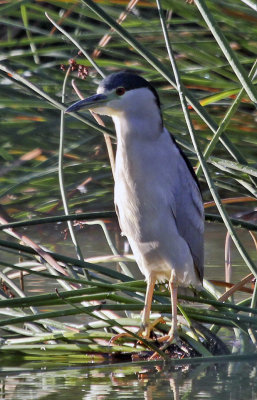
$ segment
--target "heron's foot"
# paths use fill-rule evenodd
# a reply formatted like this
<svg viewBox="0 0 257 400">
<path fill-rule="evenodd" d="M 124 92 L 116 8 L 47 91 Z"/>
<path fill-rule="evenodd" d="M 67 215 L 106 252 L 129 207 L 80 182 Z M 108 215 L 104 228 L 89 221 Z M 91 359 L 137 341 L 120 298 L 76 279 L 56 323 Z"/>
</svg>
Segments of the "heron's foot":
<svg viewBox="0 0 257 400">
<path fill-rule="evenodd" d="M 110 345 L 114 345 L 116 341 L 120 339 L 120 338 L 127 337 L 133 337 L 133 335 L 126 332 L 122 332 L 124 333 L 120 333 L 115 335 L 110 339 L 109 344 Z"/>
<path fill-rule="evenodd" d="M 167 349 L 173 342 L 177 343 L 179 339 L 179 337 L 177 333 L 173 333 L 164 336 L 158 339 L 158 342 L 164 344 L 159 348 L 163 351 Z"/>
<path fill-rule="evenodd" d="M 114 335 L 110 340 L 109 343 L 110 345 L 114 345 L 116 341 L 122 338 L 135 338 L 135 336 L 131 333 L 125 332 Z M 142 337 L 142 339 L 146 339 L 149 340 L 150 338 L 150 334 L 151 330 L 149 333 L 149 337 L 148 335 L 147 337 L 148 331 L 146 332 L 144 327 L 142 326 L 136 333 L 137 336 Z M 139 340 L 135 342 L 135 347 L 137 344 L 141 344 L 143 343 Z"/>
<path fill-rule="evenodd" d="M 178 344 L 179 340 L 179 336 L 178 334 L 177 327 L 171 326 L 171 328 L 168 333 L 168 335 L 163 336 L 160 338 L 158 338 L 158 342 L 160 343 L 164 343 L 162 347 L 161 348 L 162 351 L 167 349 L 172 343 L 174 343 Z"/>
<path fill-rule="evenodd" d="M 164 319 L 161 317 L 158 318 L 152 322 L 148 321 L 150 322 L 146 325 L 144 325 L 142 324 L 140 328 L 136 333 L 137 336 L 142 337 L 142 339 L 150 340 L 153 335 L 153 333 L 152 333 L 155 327 L 158 323 L 165 323 Z M 134 335 L 127 332 L 122 333 L 118 334 L 117 334 L 113 336 L 109 342 L 110 345 L 113 345 L 115 342 L 121 338 L 130 337 L 134 337 Z M 139 339 L 137 343 L 142 344 L 142 343 Z"/>
<path fill-rule="evenodd" d="M 163 344 L 162 343 L 164 344 L 160 346 L 160 350 L 163 351 L 167 350 L 170 345 L 176 345 L 182 348 L 182 343 L 176 330 L 174 333 L 171 329 L 167 336 L 166 335 L 158 338 L 157 340 L 159 344 Z M 148 359 L 151 360 L 159 359 L 160 357 L 159 353 L 156 352 Z"/>
<path fill-rule="evenodd" d="M 148 321 L 148 323 L 144 325 L 145 324 L 142 324 L 138 332 L 137 331 L 137 335 L 141 336 L 146 339 L 150 339 L 151 337 L 152 332 L 153 332 L 155 327 L 160 323 L 165 323 L 165 321 L 163 317 L 159 317 L 152 322 Z"/>
</svg>

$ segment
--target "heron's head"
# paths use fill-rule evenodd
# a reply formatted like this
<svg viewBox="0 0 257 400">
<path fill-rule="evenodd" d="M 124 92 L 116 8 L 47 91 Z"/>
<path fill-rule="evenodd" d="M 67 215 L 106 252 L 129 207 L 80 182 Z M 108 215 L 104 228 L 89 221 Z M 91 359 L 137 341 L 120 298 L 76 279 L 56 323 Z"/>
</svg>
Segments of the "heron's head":
<svg viewBox="0 0 257 400">
<path fill-rule="evenodd" d="M 160 114 L 160 101 L 157 93 L 150 83 L 140 76 L 129 72 L 121 72 L 113 73 L 101 81 L 96 94 L 73 104 L 65 111 L 70 112 L 78 111 L 81 109 L 89 109 L 100 115 L 105 115 L 113 117 L 122 115 L 127 113 L 138 114 L 144 114 L 144 112 L 153 113 L 153 110 Z"/>
</svg>

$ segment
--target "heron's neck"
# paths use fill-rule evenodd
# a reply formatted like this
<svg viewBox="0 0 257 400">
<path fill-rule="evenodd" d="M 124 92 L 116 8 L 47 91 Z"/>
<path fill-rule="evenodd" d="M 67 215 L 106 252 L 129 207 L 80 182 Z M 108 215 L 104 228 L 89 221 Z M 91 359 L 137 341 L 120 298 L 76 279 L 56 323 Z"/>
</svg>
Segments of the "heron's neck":
<svg viewBox="0 0 257 400">
<path fill-rule="evenodd" d="M 154 104 L 153 106 L 148 108 L 144 110 L 141 109 L 136 112 L 134 111 L 127 111 L 121 114 L 122 115 L 113 116 L 117 137 L 118 147 L 123 145 L 128 146 L 128 145 L 136 142 L 140 143 L 142 141 L 148 141 L 148 142 L 157 140 L 163 131 L 162 118 L 158 107 Z"/>
</svg>

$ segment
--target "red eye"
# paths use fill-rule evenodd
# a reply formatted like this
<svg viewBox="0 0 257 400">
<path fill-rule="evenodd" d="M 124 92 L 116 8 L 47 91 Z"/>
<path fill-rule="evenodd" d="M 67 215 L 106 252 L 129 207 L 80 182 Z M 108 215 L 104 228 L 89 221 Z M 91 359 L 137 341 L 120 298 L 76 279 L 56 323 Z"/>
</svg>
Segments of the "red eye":
<svg viewBox="0 0 257 400">
<path fill-rule="evenodd" d="M 122 96 L 125 92 L 126 91 L 124 87 L 120 87 L 116 89 L 116 93 L 118 96 Z"/>
</svg>

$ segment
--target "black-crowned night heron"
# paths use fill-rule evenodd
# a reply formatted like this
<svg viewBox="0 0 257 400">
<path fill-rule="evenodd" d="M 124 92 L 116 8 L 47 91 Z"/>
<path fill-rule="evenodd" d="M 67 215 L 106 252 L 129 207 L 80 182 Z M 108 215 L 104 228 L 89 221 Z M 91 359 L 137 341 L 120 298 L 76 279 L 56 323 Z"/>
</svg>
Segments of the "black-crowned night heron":
<svg viewBox="0 0 257 400">
<path fill-rule="evenodd" d="M 200 286 L 203 278 L 203 243 L 204 223 L 202 199 L 197 179 L 189 162 L 185 156 L 163 124 L 158 94 L 148 81 L 137 75 L 127 72 L 118 72 L 110 75 L 101 82 L 95 95 L 75 103 L 68 108 L 67 112 L 77 111 L 83 108 L 89 109 L 98 114 L 112 117 L 115 126 L 117 137 L 117 146 L 115 172 L 115 186 L 114 193 L 116 210 L 122 232 L 127 238 L 134 254 L 137 263 L 147 282 L 147 289 L 142 320 L 142 328 L 145 336 L 149 337 L 151 328 L 149 319 L 154 288 L 156 281 L 162 282 L 168 280 L 171 293 L 172 315 L 172 324 L 169 334 L 168 342 L 173 340 L 177 332 L 177 286 Z"/>
</svg>

